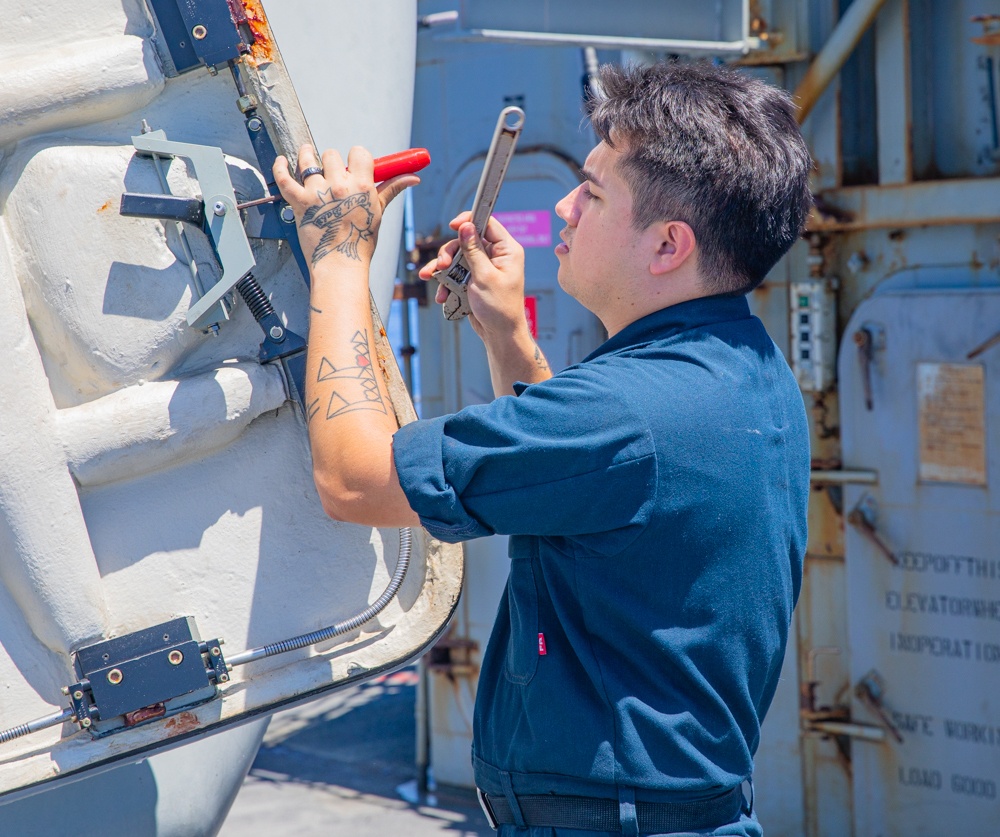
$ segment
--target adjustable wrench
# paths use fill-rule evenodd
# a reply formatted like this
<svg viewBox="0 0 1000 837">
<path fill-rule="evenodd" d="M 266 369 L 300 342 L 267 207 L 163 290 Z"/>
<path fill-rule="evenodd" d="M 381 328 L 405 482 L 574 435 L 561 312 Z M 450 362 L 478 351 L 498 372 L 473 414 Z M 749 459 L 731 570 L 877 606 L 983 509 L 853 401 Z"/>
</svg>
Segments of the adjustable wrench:
<svg viewBox="0 0 1000 837">
<path fill-rule="evenodd" d="M 524 123 L 524 111 L 517 107 L 506 107 L 500 114 L 477 189 L 472 208 L 472 221 L 478 234 L 482 236 L 494 207 L 503 181 Z M 449 294 L 442 307 L 444 317 L 449 320 L 459 320 L 471 314 L 468 299 L 468 285 L 470 270 L 463 252 L 459 251 L 450 267 L 445 270 L 437 270 L 432 277 L 449 289 Z"/>
</svg>

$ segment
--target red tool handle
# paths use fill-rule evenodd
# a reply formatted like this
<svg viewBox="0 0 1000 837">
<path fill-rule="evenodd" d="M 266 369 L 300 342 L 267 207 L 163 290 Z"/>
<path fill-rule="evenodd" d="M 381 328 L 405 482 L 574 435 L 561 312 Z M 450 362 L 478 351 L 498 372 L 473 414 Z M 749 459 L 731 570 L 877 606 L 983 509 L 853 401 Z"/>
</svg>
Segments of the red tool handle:
<svg viewBox="0 0 1000 837">
<path fill-rule="evenodd" d="M 374 159 L 374 182 L 382 182 L 398 175 L 416 172 L 426 167 L 431 160 L 428 150 L 424 148 L 413 148 Z"/>
</svg>

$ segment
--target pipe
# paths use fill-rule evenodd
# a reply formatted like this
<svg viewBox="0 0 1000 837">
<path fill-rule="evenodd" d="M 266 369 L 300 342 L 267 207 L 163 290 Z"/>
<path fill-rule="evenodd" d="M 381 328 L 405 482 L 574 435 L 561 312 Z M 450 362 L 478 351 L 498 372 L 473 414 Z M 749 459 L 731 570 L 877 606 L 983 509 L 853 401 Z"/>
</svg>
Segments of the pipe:
<svg viewBox="0 0 1000 837">
<path fill-rule="evenodd" d="M 886 0 L 854 0 L 841 18 L 821 50 L 815 57 L 806 74 L 796 89 L 793 98 L 798 108 L 797 121 L 802 124 L 832 80 L 837 75 L 884 4 Z"/>
</svg>

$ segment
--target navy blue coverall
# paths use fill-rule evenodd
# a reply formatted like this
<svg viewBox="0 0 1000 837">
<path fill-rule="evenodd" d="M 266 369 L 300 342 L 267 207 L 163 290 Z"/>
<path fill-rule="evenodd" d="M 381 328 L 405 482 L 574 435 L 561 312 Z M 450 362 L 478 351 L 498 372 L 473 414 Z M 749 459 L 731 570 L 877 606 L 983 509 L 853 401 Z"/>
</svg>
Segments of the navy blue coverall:
<svg viewBox="0 0 1000 837">
<path fill-rule="evenodd" d="M 622 833 L 637 833 L 630 801 L 675 802 L 715 797 L 751 778 L 762 719 L 774 695 L 802 573 L 810 461 L 803 401 L 787 363 L 743 297 L 707 297 L 660 310 L 627 326 L 582 362 L 509 396 L 450 415 L 404 426 L 394 436 L 394 455 L 401 485 L 428 532 L 450 543 L 496 533 L 509 534 L 510 574 L 480 674 L 474 724 L 473 762 L 477 784 L 490 795 L 505 797 L 515 811 L 521 795 L 548 794 L 610 798 L 620 802 Z M 727 823 L 697 834 L 760 835 L 760 827 L 746 805 Z M 596 832 L 536 828 L 530 834 L 593 837 Z M 503 833 L 530 833 L 507 825 Z"/>
</svg>

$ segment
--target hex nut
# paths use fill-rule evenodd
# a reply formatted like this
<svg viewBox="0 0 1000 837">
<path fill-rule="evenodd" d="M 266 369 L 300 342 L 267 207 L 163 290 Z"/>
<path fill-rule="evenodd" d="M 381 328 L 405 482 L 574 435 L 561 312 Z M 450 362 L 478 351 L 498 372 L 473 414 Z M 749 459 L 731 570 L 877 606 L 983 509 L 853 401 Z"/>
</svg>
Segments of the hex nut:
<svg viewBox="0 0 1000 837">
<path fill-rule="evenodd" d="M 78 690 L 73 693 L 73 698 L 77 700 L 82 700 L 83 696 L 83 695 L 82 691 Z"/>
<path fill-rule="evenodd" d="M 92 723 L 90 719 L 89 718 L 85 718 L 80 722 L 82 727 L 86 729 L 90 727 Z"/>
<path fill-rule="evenodd" d="M 217 646 L 215 646 L 211 648 L 211 655 L 217 657 L 221 655 L 221 649 Z"/>
<path fill-rule="evenodd" d="M 194 26 L 192 30 L 192 34 L 195 39 L 200 40 L 204 39 L 207 35 L 207 29 L 203 24 L 199 24 Z"/>
</svg>

